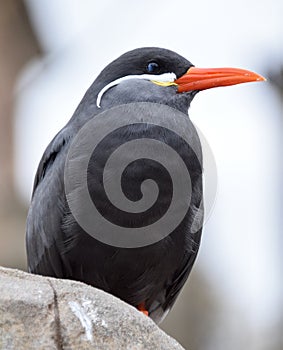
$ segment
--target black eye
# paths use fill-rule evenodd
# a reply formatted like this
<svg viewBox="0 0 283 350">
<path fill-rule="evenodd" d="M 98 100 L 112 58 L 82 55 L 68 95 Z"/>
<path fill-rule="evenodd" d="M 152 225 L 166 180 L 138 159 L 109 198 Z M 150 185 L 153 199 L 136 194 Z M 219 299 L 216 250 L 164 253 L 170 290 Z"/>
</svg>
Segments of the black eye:
<svg viewBox="0 0 283 350">
<path fill-rule="evenodd" d="M 160 68 L 158 63 L 154 62 L 151 62 L 147 64 L 147 71 L 150 73 L 157 73 L 159 71 L 159 67 Z"/>
</svg>

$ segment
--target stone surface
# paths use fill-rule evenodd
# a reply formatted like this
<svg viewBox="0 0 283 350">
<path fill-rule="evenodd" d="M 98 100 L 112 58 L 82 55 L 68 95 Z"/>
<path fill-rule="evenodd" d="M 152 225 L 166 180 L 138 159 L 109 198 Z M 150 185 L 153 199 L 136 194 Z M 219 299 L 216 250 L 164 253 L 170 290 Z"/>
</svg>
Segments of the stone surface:
<svg viewBox="0 0 283 350">
<path fill-rule="evenodd" d="M 183 349 L 177 342 L 166 334 L 152 321 L 134 308 L 111 295 L 99 290 L 78 282 L 44 277 L 30 274 L 20 271 L 0 267 L 0 349 L 10 350 L 35 349 L 62 349 L 66 350 L 89 349 L 103 350 L 108 349 L 139 350 L 143 349 L 156 350 L 179 350 Z"/>
</svg>

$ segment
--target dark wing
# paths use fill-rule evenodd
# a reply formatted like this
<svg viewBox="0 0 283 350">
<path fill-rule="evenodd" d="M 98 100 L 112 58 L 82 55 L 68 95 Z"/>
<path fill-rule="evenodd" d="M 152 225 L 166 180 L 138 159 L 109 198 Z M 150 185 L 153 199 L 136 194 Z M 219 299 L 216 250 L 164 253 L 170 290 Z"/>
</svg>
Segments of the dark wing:
<svg viewBox="0 0 283 350">
<path fill-rule="evenodd" d="M 197 256 L 198 252 L 202 230 L 201 228 L 195 235 L 195 240 L 193 244 L 194 248 L 185 256 L 182 263 L 179 268 L 176 272 L 170 284 L 166 288 L 164 297 L 163 301 L 159 304 L 155 304 L 153 309 L 149 310 L 150 312 L 150 316 L 156 323 L 160 323 L 171 309 L 175 302 L 184 285 L 187 280 Z"/>
<path fill-rule="evenodd" d="M 62 258 L 59 253 L 59 248 L 60 242 L 64 240 L 63 234 L 61 228 L 61 223 L 66 204 L 65 202 L 63 178 L 64 178 L 64 165 L 67 152 L 67 145 L 69 138 L 65 129 L 62 129 L 51 142 L 45 151 L 39 165 L 35 178 L 31 204 L 27 219 L 26 245 L 27 247 L 28 267 L 30 272 L 53 276 L 62 277 L 64 272 L 63 270 L 67 268 L 62 262 Z"/>
<path fill-rule="evenodd" d="M 32 198 L 33 198 L 35 191 L 40 183 L 44 178 L 47 172 L 52 166 L 58 154 L 62 149 L 65 145 L 66 141 L 64 137 L 61 132 L 59 132 L 50 143 L 46 149 L 42 157 L 37 170 L 34 181 L 33 187 Z"/>
<path fill-rule="evenodd" d="M 155 305 L 154 309 L 150 310 L 150 317 L 154 319 L 158 324 L 162 321 L 175 302 L 184 285 L 187 280 L 197 256 L 200 244 L 203 224 L 204 216 L 204 211 L 202 197 L 202 177 L 199 176 L 194 186 L 195 191 L 192 197 L 192 204 L 188 213 L 189 222 L 187 224 L 187 230 L 183 227 L 181 225 L 179 233 L 186 235 L 186 251 L 180 263 L 171 280 L 167 285 L 164 291 L 164 298 L 161 299 L 159 304 Z"/>
<path fill-rule="evenodd" d="M 191 253 L 188 257 L 184 262 L 184 264 L 177 273 L 176 276 L 171 285 L 168 289 L 166 293 L 166 301 L 163 307 L 165 311 L 166 310 L 168 309 L 170 310 L 177 298 L 187 279 L 190 273 L 196 258 L 200 243 L 195 243 L 195 250 L 191 252 Z M 202 229 L 196 233 L 196 237 L 198 241 L 199 242 L 201 237 Z"/>
</svg>

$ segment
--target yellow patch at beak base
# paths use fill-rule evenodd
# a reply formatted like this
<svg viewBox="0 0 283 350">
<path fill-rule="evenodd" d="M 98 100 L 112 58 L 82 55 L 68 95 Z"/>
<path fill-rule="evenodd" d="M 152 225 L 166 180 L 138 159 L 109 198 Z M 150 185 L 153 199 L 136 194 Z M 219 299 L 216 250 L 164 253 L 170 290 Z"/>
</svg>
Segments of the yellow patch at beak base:
<svg viewBox="0 0 283 350">
<path fill-rule="evenodd" d="M 168 86 L 177 85 L 176 83 L 172 82 L 165 82 L 153 80 L 151 80 L 151 82 L 157 85 L 162 86 L 166 86 L 164 87 Z"/>
</svg>

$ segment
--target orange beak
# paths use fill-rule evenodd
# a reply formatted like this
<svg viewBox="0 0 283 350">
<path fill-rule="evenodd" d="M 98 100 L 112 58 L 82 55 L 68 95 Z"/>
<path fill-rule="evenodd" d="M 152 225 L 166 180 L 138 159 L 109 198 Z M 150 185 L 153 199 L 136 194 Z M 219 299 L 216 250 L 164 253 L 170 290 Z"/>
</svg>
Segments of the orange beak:
<svg viewBox="0 0 283 350">
<path fill-rule="evenodd" d="M 203 90 L 223 86 L 227 86 L 234 85 L 242 83 L 260 81 L 265 81 L 265 78 L 253 72 L 247 70 L 235 68 L 201 68 L 191 67 L 184 75 L 174 81 L 178 86 L 178 92 L 186 92 L 196 90 Z"/>
</svg>

